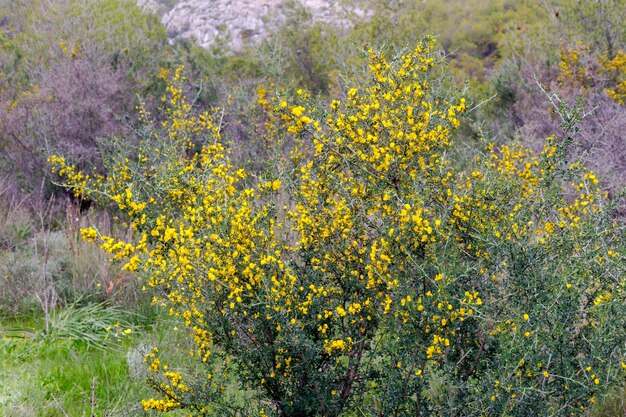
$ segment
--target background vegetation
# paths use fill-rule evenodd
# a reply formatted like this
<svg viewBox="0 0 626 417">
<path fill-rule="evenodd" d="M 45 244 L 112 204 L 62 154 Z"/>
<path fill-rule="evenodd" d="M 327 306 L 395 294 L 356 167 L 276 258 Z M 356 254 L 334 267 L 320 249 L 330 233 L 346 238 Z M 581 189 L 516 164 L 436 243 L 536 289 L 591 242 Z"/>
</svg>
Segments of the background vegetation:
<svg viewBox="0 0 626 417">
<path fill-rule="evenodd" d="M 509 322 L 523 327 L 525 314 L 542 331 L 520 341 L 503 331 L 492 336 L 491 349 L 470 373 L 479 377 L 453 380 L 459 348 L 444 350 L 440 370 L 431 370 L 430 379 L 408 378 L 401 370 L 432 364 L 415 352 L 412 343 L 429 348 L 433 337 L 401 326 L 399 316 L 380 314 L 380 324 L 367 335 L 380 344 L 381 364 L 369 365 L 368 389 L 360 387 L 349 401 L 303 394 L 289 377 L 277 391 L 303 401 L 299 413 L 322 401 L 351 416 L 358 397 L 366 413 L 401 414 L 408 407 L 396 381 L 411 381 L 411 390 L 431 399 L 429 413 L 444 413 L 455 407 L 500 415 L 523 415 L 512 407 L 511 391 L 535 404 L 557 406 L 555 386 L 540 366 L 530 380 L 545 384 L 534 398 L 520 394 L 527 386 L 508 387 L 508 401 L 501 400 L 506 378 L 519 367 L 518 349 L 530 351 L 543 366 L 547 363 L 537 339 L 568 344 L 571 328 L 550 327 L 549 323 L 579 323 L 576 314 L 597 314 L 597 330 L 606 331 L 606 339 L 575 333 L 589 342 L 590 357 L 614 354 L 601 346 L 624 346 L 624 335 L 618 331 L 624 304 L 611 285 L 623 286 L 623 202 L 626 59 L 625 3 L 621 1 L 433 1 L 365 2 L 373 14 L 365 21 L 347 13 L 352 25 L 340 28 L 311 20 L 306 10 L 293 5 L 283 25 L 274 29 L 263 43 L 234 54 L 224 43 L 206 52 L 189 41 L 170 42 L 157 18 L 142 13 L 132 1 L 118 0 L 0 1 L 0 370 L 0 414 L 21 416 L 142 415 L 141 401 L 154 395 L 146 379 L 168 398 L 157 377 L 150 377 L 143 357 L 156 345 L 178 373 L 194 368 L 187 352 L 195 343 L 186 339 L 188 323 L 152 300 L 159 292 L 81 237 L 81 228 L 93 227 L 102 235 L 133 243 L 140 235 L 117 202 L 73 193 L 58 185 L 46 160 L 51 154 L 62 155 L 78 171 L 109 175 L 141 158 L 153 140 L 166 143 L 176 105 L 162 103 L 177 67 L 184 65 L 175 93 L 193 106 L 182 110 L 181 120 L 209 110 L 233 167 L 246 169 L 248 176 L 239 180 L 241 189 L 280 181 L 263 204 L 290 205 L 308 197 L 294 193 L 305 179 L 284 171 L 294 147 L 303 151 L 299 164 L 313 154 L 314 131 L 301 133 L 293 109 L 324 125 L 332 100 L 350 101 L 353 87 L 369 85 L 370 46 L 392 58 L 411 49 L 429 32 L 436 36 L 430 56 L 438 62 L 428 78 L 435 97 L 455 103 L 463 96 L 467 104 L 457 128 L 450 131 L 451 145 L 445 152 L 461 186 L 465 175 L 472 186 L 454 195 L 462 206 L 485 194 L 513 212 L 517 203 L 525 203 L 517 218 L 500 220 L 496 212 L 475 210 L 465 227 L 482 233 L 458 233 L 463 244 L 491 255 L 489 267 L 465 257 L 462 246 L 438 248 L 439 255 L 424 260 L 430 281 L 439 273 L 454 280 L 438 301 L 458 307 L 466 290 L 481 292 L 481 322 L 458 325 L 459 342 L 481 347 L 481 332 Z M 217 385 L 202 388 L 194 401 L 220 403 L 219 413 L 235 412 L 246 404 L 270 414 L 279 410 L 262 378 L 243 368 L 229 349 L 243 349 L 215 336 L 219 344 L 212 361 Z M 623 376 L 608 364 L 588 359 L 592 372 L 563 361 L 558 373 L 584 379 L 580 393 L 590 414 L 623 416 Z M 545 201 L 525 201 L 523 182 L 488 167 L 487 161 L 517 157 L 513 164 L 543 164 L 539 156 L 554 133 L 559 167 L 553 177 L 534 172 Z M 535 241 L 559 216 L 547 209 L 578 203 L 601 208 L 578 230 L 559 229 L 558 242 L 546 250 Z M 166 164 L 183 164 L 217 133 L 210 129 L 207 134 L 186 134 L 184 144 L 151 161 L 146 177 L 167 184 Z M 520 304 L 496 301 L 525 291 L 533 295 L 550 287 L 554 308 L 523 311 Z M 352 331 L 329 321 L 334 339 L 311 341 L 311 352 L 335 351 Z M 504 244 L 492 233 L 534 222 L 526 237 Z M 337 202 L 346 179 L 328 178 L 326 199 Z M 511 287 L 488 286 L 480 276 L 518 276 L 524 286 L 508 278 Z M 450 214 L 444 201 L 434 206 L 418 201 L 445 225 Z M 346 356 L 337 355 L 332 375 L 351 369 Z M 423 288 L 410 292 L 388 293 L 394 301 L 428 291 Z M 315 308 L 338 312 L 333 295 Z M 163 206 L 152 213 L 173 216 L 182 206 Z M 482 399 L 472 404 L 458 403 L 461 393 Z M 394 342 L 389 328 L 408 332 L 395 335 L 409 344 Z M 281 327 L 288 328 L 292 317 L 285 314 Z M 567 285 L 575 287 L 577 297 L 569 298 Z M 269 337 L 263 323 L 256 337 Z M 397 265 L 400 276 L 412 267 Z M 432 186 L 432 198 L 445 190 Z M 345 0 L 346 11 L 359 2 Z M 584 194 L 569 183 L 584 184 Z M 322 366 L 317 357 L 306 366 Z M 318 286 L 321 277 L 307 277 Z"/>
</svg>

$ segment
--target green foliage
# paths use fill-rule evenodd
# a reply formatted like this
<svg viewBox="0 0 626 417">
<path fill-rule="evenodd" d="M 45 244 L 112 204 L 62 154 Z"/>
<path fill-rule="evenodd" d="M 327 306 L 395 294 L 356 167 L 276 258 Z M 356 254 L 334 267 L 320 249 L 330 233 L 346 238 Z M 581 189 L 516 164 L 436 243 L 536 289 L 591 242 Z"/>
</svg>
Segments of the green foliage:
<svg viewBox="0 0 626 417">
<path fill-rule="evenodd" d="M 366 62 L 358 51 L 362 46 L 385 45 L 389 47 L 416 43 L 425 33 L 432 33 L 436 36 L 441 53 L 449 58 L 457 67 L 459 80 L 469 77 L 485 82 L 490 71 L 498 62 L 501 57 L 507 57 L 525 47 L 526 35 L 531 31 L 546 27 L 546 16 L 542 9 L 531 3 L 501 0 L 483 1 L 444 1 L 399 2 L 346 0 L 340 3 L 342 15 L 336 16 L 343 23 L 331 22 L 312 23 L 306 11 L 296 7 L 287 16 L 285 24 L 272 34 L 267 42 L 279 56 L 269 55 L 266 66 L 271 67 L 279 62 L 283 77 L 296 82 L 314 92 L 328 93 L 334 98 L 341 94 L 339 74 L 347 75 L 356 67 L 360 67 Z"/>
<path fill-rule="evenodd" d="M 593 45 L 594 49 L 601 53 L 607 53 L 609 58 L 613 58 L 619 49 L 623 48 L 626 40 L 626 29 L 622 23 L 626 17 L 625 4 L 623 0 L 607 0 L 609 1 L 593 2 L 559 1 L 551 3 L 555 14 L 558 14 L 558 26 L 565 35 L 569 37 L 570 44 L 580 41 Z"/>
<path fill-rule="evenodd" d="M 58 343 L 62 341 L 101 349 L 106 347 L 107 343 L 124 334 L 133 332 L 125 318 L 126 313 L 118 308 L 109 306 L 103 303 L 80 306 L 73 303 L 51 314 L 48 327 L 42 335 L 47 343 Z"/>
<path fill-rule="evenodd" d="M 3 319 L 0 323 L 0 414 L 9 417 L 50 417 L 89 416 L 132 417 L 149 415 L 141 410 L 140 399 L 150 393 L 145 381 L 147 370 L 143 359 L 146 352 L 145 344 L 158 342 L 164 350 L 174 354 L 185 351 L 185 346 L 179 344 L 174 333 L 169 333 L 168 318 L 161 315 L 147 327 L 133 327 L 132 333 L 124 335 L 121 327 L 117 338 L 114 323 L 106 341 L 106 349 L 96 349 L 93 344 L 89 347 L 86 340 L 66 339 L 58 332 L 52 337 L 41 338 L 40 334 L 45 331 L 41 324 L 32 321 L 40 315 L 34 315 L 30 318 L 24 317 L 11 321 Z M 73 307 L 72 311 L 82 317 L 81 321 L 95 321 L 113 317 L 104 308 L 91 306 L 81 312 L 82 307 Z M 123 321 L 135 320 L 134 315 L 115 313 Z M 97 318 L 85 317 L 83 313 L 94 312 Z M 66 313 L 65 320 L 77 322 L 78 318 L 69 318 Z M 92 331 L 90 326 L 82 330 Z"/>
<path fill-rule="evenodd" d="M 42 71 L 54 65 L 64 57 L 86 56 L 90 59 L 105 65 L 128 65 L 129 75 L 136 77 L 156 63 L 161 55 L 157 52 L 165 46 L 166 32 L 155 17 L 142 14 L 134 2 L 126 0 L 95 0 L 85 1 L 66 0 L 54 3 L 37 0 L 28 0 L 17 2 L 11 2 L 7 9 L 7 32 L 13 35 L 2 45 L 4 52 L 13 56 L 12 60 L 18 66 L 12 70 L 12 79 L 24 82 L 26 87 L 29 83 L 37 82 L 37 77 Z"/>
</svg>

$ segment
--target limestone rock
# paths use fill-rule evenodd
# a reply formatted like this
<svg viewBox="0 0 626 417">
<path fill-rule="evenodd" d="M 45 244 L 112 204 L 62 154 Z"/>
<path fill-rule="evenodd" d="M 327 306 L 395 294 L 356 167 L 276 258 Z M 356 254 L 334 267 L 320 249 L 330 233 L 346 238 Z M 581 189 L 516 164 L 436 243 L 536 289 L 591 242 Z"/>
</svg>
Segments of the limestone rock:
<svg viewBox="0 0 626 417">
<path fill-rule="evenodd" d="M 290 7 L 302 6 L 309 12 L 313 21 L 323 21 L 345 27 L 351 23 L 346 14 L 347 10 L 339 5 L 336 0 L 178 0 L 173 6 L 167 6 L 173 1 L 161 0 L 137 0 L 138 5 L 147 11 L 159 15 L 172 40 L 180 37 L 194 39 L 201 46 L 207 48 L 214 44 L 220 38 L 226 42 L 232 50 L 239 50 L 244 46 L 260 42 L 269 30 L 284 21 Z M 367 13 L 362 10 L 350 9 L 351 16 L 365 17 Z"/>
</svg>

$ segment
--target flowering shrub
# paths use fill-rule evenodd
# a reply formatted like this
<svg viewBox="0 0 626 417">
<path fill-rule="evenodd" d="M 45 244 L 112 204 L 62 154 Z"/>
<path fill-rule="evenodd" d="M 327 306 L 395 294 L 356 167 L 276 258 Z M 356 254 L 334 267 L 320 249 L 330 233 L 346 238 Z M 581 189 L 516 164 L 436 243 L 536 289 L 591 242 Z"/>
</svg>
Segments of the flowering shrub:
<svg viewBox="0 0 626 417">
<path fill-rule="evenodd" d="M 605 90 L 611 99 L 620 105 L 624 105 L 626 101 L 626 53 L 620 49 L 616 54 L 616 56 L 611 59 L 605 58 L 601 60 L 602 65 L 604 69 L 610 76 L 614 84 Z"/>
<path fill-rule="evenodd" d="M 626 55 L 623 50 L 618 50 L 613 58 L 607 53 L 592 53 L 590 45 L 577 42 L 574 48 L 564 48 L 561 53 L 561 62 L 559 63 L 560 73 L 558 77 L 560 83 L 572 88 L 579 89 L 584 93 L 589 91 L 594 86 L 604 87 L 604 91 L 612 101 L 620 105 L 625 105 L 626 89 Z"/>
<path fill-rule="evenodd" d="M 133 156 L 112 155 L 106 177 L 81 173 L 59 156 L 50 158 L 55 170 L 76 193 L 101 202 L 114 203 L 136 230 L 137 239 L 130 243 L 85 228 L 83 238 L 96 241 L 128 270 L 143 275 L 159 302 L 184 321 L 194 347 L 189 353 L 199 365 L 188 372 L 164 365 L 156 347 L 146 358 L 159 397 L 143 401 L 144 408 L 164 411 L 185 407 L 197 416 L 242 412 L 279 416 L 396 415 L 579 415 L 613 383 L 624 379 L 626 328 L 623 242 L 617 225 L 611 219 L 611 207 L 594 174 L 578 164 L 566 164 L 568 138 L 549 137 L 540 155 L 519 146 L 487 147 L 467 162 L 453 149 L 452 135 L 466 106 L 464 99 L 445 99 L 434 66 L 431 38 L 394 60 L 369 50 L 369 81 L 349 90 L 344 101 L 333 101 L 327 111 L 315 106 L 304 91 L 292 102 L 263 93 L 263 105 L 270 109 L 278 141 L 294 139 L 290 158 L 261 178 L 252 178 L 231 163 L 213 114 L 195 115 L 180 90 L 181 71 L 176 71 L 167 96 L 168 119 L 158 128 L 147 116 L 143 144 Z M 234 379 L 249 395 L 259 397 L 237 409 L 226 386 Z"/>
</svg>

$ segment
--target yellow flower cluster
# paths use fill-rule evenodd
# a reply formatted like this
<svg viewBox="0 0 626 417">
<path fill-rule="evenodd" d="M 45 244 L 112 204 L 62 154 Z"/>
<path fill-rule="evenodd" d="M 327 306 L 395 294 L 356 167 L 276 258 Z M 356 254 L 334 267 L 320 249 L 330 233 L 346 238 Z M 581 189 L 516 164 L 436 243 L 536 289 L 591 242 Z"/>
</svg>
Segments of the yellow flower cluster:
<svg viewBox="0 0 626 417">
<path fill-rule="evenodd" d="M 585 61 L 589 57 L 590 51 L 590 46 L 579 41 L 573 47 L 563 48 L 560 55 L 561 59 L 559 66 L 561 71 L 558 77 L 559 82 L 563 85 L 570 86 L 578 86 L 583 88 L 587 88 L 591 85 L 592 75 L 589 67 Z"/>
<path fill-rule="evenodd" d="M 180 403 L 173 399 L 152 399 L 142 400 L 142 406 L 145 411 L 152 410 L 160 411 L 162 412 L 166 412 L 179 407 Z"/>
<path fill-rule="evenodd" d="M 338 351 L 341 352 L 350 350 L 352 343 L 352 339 L 348 337 L 346 340 L 340 339 L 328 341 L 325 342 L 325 349 L 328 354 L 331 355 Z"/>
<path fill-rule="evenodd" d="M 626 54 L 623 50 L 619 50 L 613 59 L 606 58 L 601 60 L 601 63 L 605 71 L 612 76 L 615 85 L 610 88 L 605 89 L 606 92 L 612 100 L 621 105 L 626 104 Z"/>
</svg>

